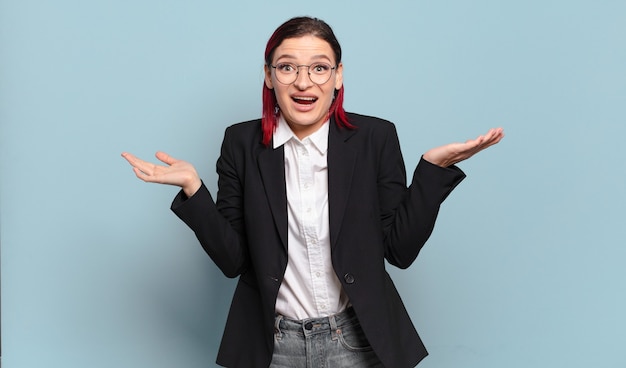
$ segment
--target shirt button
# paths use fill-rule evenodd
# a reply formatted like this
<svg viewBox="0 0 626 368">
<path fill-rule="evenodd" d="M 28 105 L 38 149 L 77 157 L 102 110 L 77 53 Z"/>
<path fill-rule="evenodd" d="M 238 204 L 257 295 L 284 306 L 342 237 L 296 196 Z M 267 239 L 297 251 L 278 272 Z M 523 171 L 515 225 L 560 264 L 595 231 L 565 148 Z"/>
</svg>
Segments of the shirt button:
<svg viewBox="0 0 626 368">
<path fill-rule="evenodd" d="M 353 275 L 349 273 L 348 273 L 344 275 L 344 279 L 347 284 L 353 284 L 355 281 L 355 279 Z"/>
</svg>

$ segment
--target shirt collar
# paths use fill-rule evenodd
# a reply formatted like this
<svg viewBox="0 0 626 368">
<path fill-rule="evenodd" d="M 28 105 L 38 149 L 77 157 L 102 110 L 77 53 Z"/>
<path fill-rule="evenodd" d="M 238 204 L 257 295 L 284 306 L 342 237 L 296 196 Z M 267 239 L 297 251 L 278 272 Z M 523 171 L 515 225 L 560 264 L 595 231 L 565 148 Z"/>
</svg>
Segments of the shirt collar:
<svg viewBox="0 0 626 368">
<path fill-rule="evenodd" d="M 273 148 L 276 149 L 290 140 L 293 139 L 301 142 L 297 136 L 293 132 L 283 117 L 280 115 L 276 129 L 273 135 Z M 319 152 L 323 154 L 327 152 L 328 144 L 329 122 L 328 119 L 317 131 L 305 138 L 310 140 Z"/>
</svg>

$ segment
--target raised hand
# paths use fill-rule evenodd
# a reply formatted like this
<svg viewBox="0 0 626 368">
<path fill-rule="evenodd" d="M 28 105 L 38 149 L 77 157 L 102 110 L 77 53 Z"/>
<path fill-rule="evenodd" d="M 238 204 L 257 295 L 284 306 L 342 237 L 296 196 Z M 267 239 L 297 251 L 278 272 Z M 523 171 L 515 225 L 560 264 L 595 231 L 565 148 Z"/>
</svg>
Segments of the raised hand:
<svg viewBox="0 0 626 368">
<path fill-rule="evenodd" d="M 484 135 L 482 135 L 473 140 L 469 140 L 464 143 L 453 143 L 431 149 L 424 154 L 423 158 L 427 161 L 442 167 L 447 167 L 467 159 L 479 152 L 489 147 L 498 143 L 504 136 L 503 128 L 495 128 L 490 130 Z"/>
<path fill-rule="evenodd" d="M 187 196 L 190 197 L 201 187 L 201 181 L 193 165 L 181 160 L 176 159 L 163 152 L 157 152 L 155 156 L 159 160 L 167 165 L 158 165 L 142 160 L 131 154 L 124 152 L 121 156 L 128 161 L 132 167 L 137 177 L 145 182 L 173 185 L 181 187 Z"/>
</svg>

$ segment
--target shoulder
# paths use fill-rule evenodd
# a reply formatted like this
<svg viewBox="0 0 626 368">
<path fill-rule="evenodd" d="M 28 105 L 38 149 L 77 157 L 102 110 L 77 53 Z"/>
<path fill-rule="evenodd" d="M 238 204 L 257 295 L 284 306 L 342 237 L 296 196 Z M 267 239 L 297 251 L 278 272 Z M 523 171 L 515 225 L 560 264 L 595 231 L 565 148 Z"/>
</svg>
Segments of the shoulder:
<svg viewBox="0 0 626 368">
<path fill-rule="evenodd" d="M 227 127 L 224 134 L 224 142 L 228 142 L 230 144 L 235 144 L 240 143 L 244 145 L 249 145 L 253 142 L 261 142 L 262 136 L 261 123 L 261 119 L 255 119 L 234 124 Z"/>
<path fill-rule="evenodd" d="M 391 121 L 377 117 L 359 114 L 349 112 L 351 113 L 346 113 L 349 123 L 357 127 L 357 130 L 362 129 L 378 131 L 385 130 L 395 130 L 395 125 Z"/>
<path fill-rule="evenodd" d="M 355 128 L 353 131 L 355 135 L 364 138 L 368 137 L 375 141 L 385 140 L 391 137 L 397 136 L 396 127 L 391 121 L 377 117 L 352 113 L 347 113 L 348 120 Z"/>
<path fill-rule="evenodd" d="M 252 120 L 241 122 L 231 125 L 226 128 L 226 132 L 231 133 L 237 133 L 241 134 L 246 133 L 251 134 L 261 132 L 261 118 Z"/>
</svg>

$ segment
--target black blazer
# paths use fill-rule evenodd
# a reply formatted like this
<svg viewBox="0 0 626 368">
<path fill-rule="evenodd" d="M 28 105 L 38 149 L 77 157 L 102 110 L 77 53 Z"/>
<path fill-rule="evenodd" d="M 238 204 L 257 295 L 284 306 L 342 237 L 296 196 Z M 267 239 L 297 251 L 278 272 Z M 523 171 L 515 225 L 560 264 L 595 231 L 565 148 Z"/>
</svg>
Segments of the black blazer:
<svg viewBox="0 0 626 368">
<path fill-rule="evenodd" d="M 349 120 L 357 129 L 339 128 L 331 118 L 329 133 L 328 163 L 330 235 L 333 267 L 347 294 L 370 344 L 384 365 L 391 368 L 414 367 L 427 353 L 385 268 L 385 258 L 390 264 L 403 268 L 410 266 L 433 229 L 440 205 L 465 175 L 456 167 L 442 168 L 421 159 L 414 173 L 411 186 L 407 189 L 405 169 L 394 124 L 380 119 L 348 113 Z M 181 192 L 174 200 L 171 208 L 194 232 L 207 253 L 227 277 L 239 277 L 217 359 L 218 364 L 229 367 L 268 367 L 272 359 L 276 297 L 287 265 L 287 208 L 283 146 L 275 149 L 263 145 L 260 119 L 227 127 L 217 166 L 219 191 L 216 204 L 204 184 L 190 199 Z"/>
</svg>

